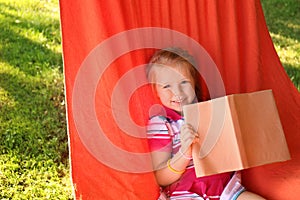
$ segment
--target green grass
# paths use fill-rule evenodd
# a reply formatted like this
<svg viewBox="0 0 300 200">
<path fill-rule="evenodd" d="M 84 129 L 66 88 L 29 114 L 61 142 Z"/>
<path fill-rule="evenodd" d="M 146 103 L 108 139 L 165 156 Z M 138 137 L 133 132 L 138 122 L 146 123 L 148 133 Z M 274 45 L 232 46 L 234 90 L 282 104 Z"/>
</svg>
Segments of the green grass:
<svg viewBox="0 0 300 200">
<path fill-rule="evenodd" d="M 0 114 L 0 199 L 72 199 L 72 193 L 70 180 L 67 141 L 63 84 L 63 71 L 61 43 L 59 21 L 59 13 L 58 0 L 0 0 Z M 299 44 L 300 30 L 300 5 L 299 0 L 262 0 L 269 29 L 277 51 L 283 64 L 291 79 L 299 90 L 300 71 L 300 48 Z"/>
<path fill-rule="evenodd" d="M 261 0 L 262 4 L 267 23 L 269 30 L 271 36 L 276 50 L 280 58 L 281 62 L 290 78 L 293 82 L 297 89 L 300 90 L 300 0 Z"/>
<path fill-rule="evenodd" d="M 69 171 L 66 126 L 64 102 L 61 47 L 58 0 L 30 0 L 0 0 L 0 100 L 0 199 L 71 199 L 72 195 Z"/>
</svg>

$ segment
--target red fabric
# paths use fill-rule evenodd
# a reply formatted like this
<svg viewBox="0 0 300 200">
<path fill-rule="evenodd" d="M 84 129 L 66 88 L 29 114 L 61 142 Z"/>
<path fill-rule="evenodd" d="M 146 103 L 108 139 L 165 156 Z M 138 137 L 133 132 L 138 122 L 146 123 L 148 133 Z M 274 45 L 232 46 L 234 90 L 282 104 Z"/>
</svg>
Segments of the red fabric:
<svg viewBox="0 0 300 200">
<path fill-rule="evenodd" d="M 276 53 L 267 29 L 259 0 L 240 1 L 228 0 L 221 1 L 213 0 L 165 0 L 132 0 L 116 1 L 94 0 L 85 1 L 73 0 L 60 0 L 61 22 L 62 32 L 68 123 L 70 154 L 73 180 L 76 198 L 81 199 L 156 199 L 158 195 L 158 189 L 153 174 L 147 171 L 135 173 L 130 168 L 131 164 L 142 165 L 147 169 L 149 160 L 147 156 L 137 160 L 133 154 L 128 161 L 122 159 L 122 152 L 111 153 L 107 141 L 128 152 L 143 153 L 148 153 L 146 140 L 127 134 L 114 120 L 119 117 L 126 118 L 127 114 L 118 109 L 122 107 L 118 101 L 112 106 L 113 92 L 118 81 L 123 77 L 134 67 L 146 63 L 154 49 L 137 49 L 122 55 L 109 65 L 99 78 L 99 82 L 95 83 L 100 69 L 95 66 L 95 74 L 84 71 L 83 66 L 89 66 L 89 55 L 98 52 L 94 50 L 100 44 L 116 34 L 136 28 L 151 27 L 167 28 L 184 34 L 196 41 L 207 51 L 218 68 L 223 80 L 226 94 L 249 92 L 267 89 L 272 89 L 274 94 L 292 158 L 290 161 L 263 166 L 243 171 L 243 178 L 245 186 L 251 190 L 264 196 L 268 199 L 297 199 L 300 195 L 298 188 L 300 187 L 300 150 L 299 146 L 300 136 L 300 95 L 287 76 Z M 138 125 L 144 127 L 151 101 L 149 89 L 143 86 L 132 93 L 128 104 L 130 112 L 128 116 Z M 115 43 L 103 52 L 109 55 L 121 49 L 123 44 Z M 99 129 L 90 129 L 95 122 L 94 114 L 105 135 L 95 135 Z M 116 169 L 100 160 L 104 158 L 116 161 L 121 160 Z M 94 59 L 91 64 L 107 62 L 102 50 L 101 59 Z M 85 137 L 89 138 L 89 147 L 82 138 L 82 130 L 88 130 Z M 127 87 L 124 80 L 117 95 L 122 95 L 122 86 L 125 92 Z M 132 77 L 137 81 L 144 78 L 140 72 Z M 91 103 L 95 112 L 86 109 L 86 101 Z M 169 40 L 173 42 L 171 37 L 160 41 L 167 44 Z M 122 41 L 129 46 L 134 37 L 126 43 L 126 38 Z M 86 75 L 83 79 L 78 78 L 79 74 Z M 97 85 L 96 90 L 88 85 Z M 222 94 L 217 92 L 214 97 Z M 94 92 L 95 96 L 88 96 Z M 102 148 L 108 148 L 104 152 Z M 76 85 L 79 81 L 81 85 Z"/>
</svg>

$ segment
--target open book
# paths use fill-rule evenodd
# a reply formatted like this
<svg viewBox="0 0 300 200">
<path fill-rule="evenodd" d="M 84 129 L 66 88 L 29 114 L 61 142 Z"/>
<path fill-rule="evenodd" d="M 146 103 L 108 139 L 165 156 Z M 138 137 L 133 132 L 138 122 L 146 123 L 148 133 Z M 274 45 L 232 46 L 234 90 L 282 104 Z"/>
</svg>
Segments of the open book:
<svg viewBox="0 0 300 200">
<path fill-rule="evenodd" d="M 199 177 L 219 173 L 238 170 L 276 162 L 289 160 L 290 156 L 274 98 L 271 90 L 250 93 L 230 95 L 195 104 L 187 105 L 183 107 L 184 116 L 187 123 L 190 123 L 199 134 L 200 142 L 193 145 L 193 159 L 197 176 Z"/>
</svg>

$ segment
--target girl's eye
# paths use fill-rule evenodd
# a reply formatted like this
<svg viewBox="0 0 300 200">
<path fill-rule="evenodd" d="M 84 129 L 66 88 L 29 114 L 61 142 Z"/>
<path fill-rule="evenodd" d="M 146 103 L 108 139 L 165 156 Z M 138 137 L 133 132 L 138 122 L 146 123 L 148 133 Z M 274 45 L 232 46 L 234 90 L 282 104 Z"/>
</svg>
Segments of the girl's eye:
<svg viewBox="0 0 300 200">
<path fill-rule="evenodd" d="M 170 85 L 165 85 L 161 88 L 165 89 L 170 88 Z"/>
<path fill-rule="evenodd" d="M 186 84 L 190 82 L 188 80 L 184 80 L 180 82 L 182 83 L 180 84 Z"/>
</svg>

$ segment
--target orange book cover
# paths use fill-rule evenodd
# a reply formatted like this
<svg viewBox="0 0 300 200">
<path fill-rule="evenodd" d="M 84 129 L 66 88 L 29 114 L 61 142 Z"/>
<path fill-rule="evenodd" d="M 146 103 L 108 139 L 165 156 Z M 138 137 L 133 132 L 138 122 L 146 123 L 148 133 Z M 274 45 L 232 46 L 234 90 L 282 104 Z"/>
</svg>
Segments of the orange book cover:
<svg viewBox="0 0 300 200">
<path fill-rule="evenodd" d="M 239 170 L 271 163 L 289 160 L 290 156 L 273 94 L 271 90 L 265 90 L 251 93 L 237 94 L 229 95 L 211 100 L 194 104 L 184 106 L 183 110 L 186 123 L 191 124 L 197 132 L 199 136 L 199 143 L 193 144 L 193 159 L 197 176 L 199 177 L 219 173 Z"/>
</svg>

